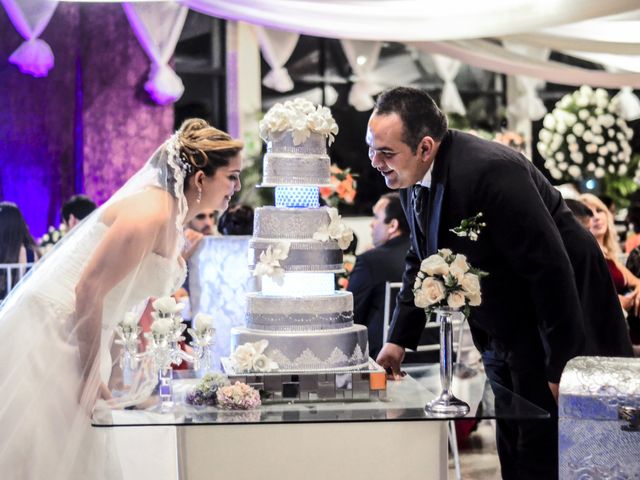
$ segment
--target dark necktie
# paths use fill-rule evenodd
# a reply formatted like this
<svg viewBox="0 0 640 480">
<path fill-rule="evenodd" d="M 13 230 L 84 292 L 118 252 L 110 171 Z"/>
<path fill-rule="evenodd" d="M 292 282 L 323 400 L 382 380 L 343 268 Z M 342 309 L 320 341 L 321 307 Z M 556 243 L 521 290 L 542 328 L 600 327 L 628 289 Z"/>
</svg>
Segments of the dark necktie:
<svg viewBox="0 0 640 480">
<path fill-rule="evenodd" d="M 420 231 L 424 234 L 426 230 L 426 224 L 428 212 L 428 208 L 429 188 L 416 183 L 412 188 L 412 205 Z"/>
</svg>

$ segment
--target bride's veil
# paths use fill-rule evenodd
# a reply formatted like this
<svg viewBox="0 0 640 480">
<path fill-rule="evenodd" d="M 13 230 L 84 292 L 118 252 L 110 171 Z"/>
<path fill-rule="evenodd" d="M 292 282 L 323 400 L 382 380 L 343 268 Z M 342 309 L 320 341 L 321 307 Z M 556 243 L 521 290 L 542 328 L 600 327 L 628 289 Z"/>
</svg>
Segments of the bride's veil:
<svg viewBox="0 0 640 480">
<path fill-rule="evenodd" d="M 157 149 L 143 167 L 104 204 L 72 230 L 46 255 L 27 274 L 0 305 L 0 390 L 2 397 L 0 404 L 0 470 L 10 478 L 75 478 L 74 472 L 93 472 L 98 479 L 109 476 L 101 470 L 104 466 L 96 428 L 90 427 L 90 413 L 96 402 L 100 385 L 105 381 L 105 358 L 98 352 L 90 365 L 82 365 L 82 352 L 102 344 L 101 351 L 108 350 L 115 326 L 125 313 L 134 309 L 140 313 L 150 294 L 170 294 L 178 275 L 178 258 L 183 241 L 182 228 L 187 208 L 184 192 L 185 178 L 193 168 L 181 156 L 181 143 L 179 131 Z M 118 239 L 122 248 L 105 252 L 105 238 L 116 235 L 112 225 L 105 219 L 115 211 L 140 219 L 138 227 L 144 232 L 146 218 L 166 218 L 165 226 L 154 231 L 165 238 L 146 238 L 145 248 L 134 257 L 127 247 L 127 238 Z M 106 270 L 117 273 L 117 283 L 107 291 L 102 292 L 100 283 L 107 280 L 104 271 L 95 271 L 90 277 L 96 291 L 105 295 L 95 299 L 101 325 L 84 325 L 76 312 L 78 282 L 96 254 L 109 259 Z M 148 397 L 156 382 L 155 372 L 143 365 L 126 393 L 110 403 L 117 408 L 134 404 Z M 90 327 L 96 332 L 89 341 L 80 333 Z M 152 292 L 149 284 L 162 285 L 161 292 Z M 163 245 L 163 252 L 151 251 L 158 245 Z M 145 264 L 154 255 L 152 268 Z"/>
</svg>

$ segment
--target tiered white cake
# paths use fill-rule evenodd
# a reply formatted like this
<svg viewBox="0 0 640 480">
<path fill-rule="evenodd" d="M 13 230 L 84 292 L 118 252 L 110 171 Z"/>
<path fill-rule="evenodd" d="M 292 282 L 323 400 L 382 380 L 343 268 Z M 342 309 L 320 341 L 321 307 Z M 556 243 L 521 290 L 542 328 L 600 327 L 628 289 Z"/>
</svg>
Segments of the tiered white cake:
<svg viewBox="0 0 640 480">
<path fill-rule="evenodd" d="M 335 292 L 334 275 L 343 269 L 343 250 L 352 241 L 353 233 L 342 222 L 336 209 L 318 206 L 319 187 L 330 183 L 330 164 L 326 149 L 326 138 L 332 139 L 338 128 L 326 107 L 316 107 L 309 102 L 298 99 L 272 108 L 261 123 L 261 135 L 268 142 L 263 167 L 263 186 L 276 187 L 276 206 L 258 208 L 255 213 L 253 237 L 249 245 L 249 264 L 255 275 L 262 277 L 262 292 L 247 295 L 247 326 L 231 330 L 231 361 L 237 371 L 257 372 L 270 371 L 293 372 L 354 370 L 368 367 L 367 327 L 353 324 L 353 300 L 351 292 Z"/>
</svg>

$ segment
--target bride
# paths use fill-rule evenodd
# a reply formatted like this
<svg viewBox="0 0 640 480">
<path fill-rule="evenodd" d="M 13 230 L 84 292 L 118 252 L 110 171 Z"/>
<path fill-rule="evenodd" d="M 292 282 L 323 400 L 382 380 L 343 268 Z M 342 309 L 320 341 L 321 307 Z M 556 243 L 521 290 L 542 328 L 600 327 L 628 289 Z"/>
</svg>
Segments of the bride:
<svg viewBox="0 0 640 480">
<path fill-rule="evenodd" d="M 28 479 L 90 479 L 117 476 L 117 461 L 106 461 L 105 429 L 91 428 L 90 415 L 96 401 L 105 400 L 116 408 L 146 400 L 156 381 L 151 375 L 139 381 L 125 396 L 112 399 L 109 388 L 112 360 L 109 353 L 116 325 L 126 312 L 145 302 L 148 297 L 168 295 L 184 281 L 185 265 L 180 256 L 183 241 L 182 226 L 204 210 L 226 210 L 232 195 L 240 189 L 241 151 L 243 144 L 199 119 L 190 119 L 154 153 L 148 162 L 106 203 L 66 236 L 11 293 L 0 307 L 0 390 L 2 397 L 0 401 L 0 470 L 3 478 Z"/>
</svg>

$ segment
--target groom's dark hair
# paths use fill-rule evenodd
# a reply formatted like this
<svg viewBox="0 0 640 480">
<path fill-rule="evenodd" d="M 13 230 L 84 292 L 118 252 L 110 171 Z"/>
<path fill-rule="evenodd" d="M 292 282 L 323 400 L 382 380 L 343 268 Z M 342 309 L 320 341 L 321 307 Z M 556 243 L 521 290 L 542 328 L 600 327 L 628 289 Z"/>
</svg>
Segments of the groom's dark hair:
<svg viewBox="0 0 640 480">
<path fill-rule="evenodd" d="M 379 95 L 374 108 L 374 114 L 385 115 L 394 113 L 398 114 L 404 124 L 404 131 L 403 140 L 415 153 L 421 140 L 426 136 L 430 136 L 436 141 L 442 141 L 448 127 L 447 117 L 438 107 L 433 99 L 425 92 L 416 88 L 404 87 L 394 87 L 384 91 Z"/>
</svg>

